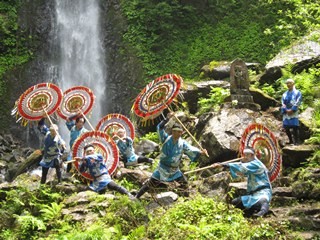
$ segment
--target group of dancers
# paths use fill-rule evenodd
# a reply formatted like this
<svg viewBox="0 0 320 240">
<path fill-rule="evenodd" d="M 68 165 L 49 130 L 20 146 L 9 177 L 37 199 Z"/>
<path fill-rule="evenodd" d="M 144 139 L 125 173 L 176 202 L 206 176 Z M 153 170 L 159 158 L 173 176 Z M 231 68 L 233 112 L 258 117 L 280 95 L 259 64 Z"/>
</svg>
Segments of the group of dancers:
<svg viewBox="0 0 320 240">
<path fill-rule="evenodd" d="M 166 118 L 157 125 L 157 130 L 162 146 L 160 152 L 158 165 L 152 175 L 134 195 L 124 188 L 113 181 L 109 173 L 102 154 L 97 152 L 94 145 L 89 144 L 84 147 L 84 155 L 77 158 L 80 173 L 87 172 L 91 175 L 93 179 L 88 187 L 92 190 L 100 194 L 109 189 L 127 195 L 131 199 L 138 199 L 151 188 L 155 188 L 166 182 L 178 182 L 184 190 L 184 197 L 189 196 L 187 178 L 182 172 L 179 167 L 184 153 L 193 162 L 198 160 L 201 155 L 208 155 L 207 149 L 200 149 L 189 144 L 182 136 L 184 130 L 179 123 L 174 123 L 171 129 L 171 135 L 166 130 L 167 122 L 174 116 L 174 112 L 169 112 Z M 263 216 L 268 212 L 272 194 L 271 185 L 268 176 L 268 170 L 261 161 L 257 159 L 253 148 L 247 147 L 244 151 L 244 156 L 239 163 L 215 163 L 211 167 L 222 167 L 230 169 L 231 176 L 235 178 L 241 175 L 248 177 L 248 194 L 232 200 L 232 204 L 239 208 L 255 210 L 255 216 Z M 38 128 L 45 136 L 44 140 L 43 157 L 40 163 L 42 170 L 41 184 L 45 184 L 47 174 L 49 168 L 55 168 L 57 174 L 58 182 L 61 182 L 61 156 L 66 148 L 65 143 L 60 136 L 58 126 L 52 123 L 50 127 L 45 126 L 45 119 L 41 119 L 38 124 Z M 153 164 L 153 160 L 144 156 L 139 156 L 134 152 L 133 141 L 129 136 L 125 136 L 125 131 L 120 128 L 112 137 L 116 143 L 125 167 L 134 165 L 138 163 L 144 163 Z M 84 126 L 86 120 L 84 116 L 78 114 L 67 119 L 66 124 L 70 132 L 70 140 L 69 144 L 71 150 L 76 139 L 82 134 L 88 131 Z M 68 163 L 73 157 L 70 153 L 67 159 L 67 170 L 69 172 L 72 167 L 72 163 Z"/>
</svg>

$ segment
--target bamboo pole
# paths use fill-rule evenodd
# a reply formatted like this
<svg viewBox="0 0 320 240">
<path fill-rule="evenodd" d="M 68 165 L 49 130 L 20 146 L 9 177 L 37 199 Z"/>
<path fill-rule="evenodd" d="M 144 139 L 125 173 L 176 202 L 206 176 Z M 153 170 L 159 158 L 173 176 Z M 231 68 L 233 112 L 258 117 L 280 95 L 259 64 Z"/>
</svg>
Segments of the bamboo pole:
<svg viewBox="0 0 320 240">
<path fill-rule="evenodd" d="M 54 128 L 53 128 L 55 132 L 59 139 L 63 142 L 62 146 L 65 150 L 66 148 L 66 147 L 64 143 L 64 141 L 61 137 L 58 131 Z M 53 125 L 53 123 L 50 117 L 44 107 L 42 107 L 43 111 L 44 111 L 47 118 L 48 119 L 51 126 Z"/>
<path fill-rule="evenodd" d="M 209 157 L 209 155 L 206 151 L 205 148 L 204 150 L 200 144 L 188 130 L 180 120 L 168 106 L 166 105 L 170 113 L 173 113 L 173 115 L 175 118 L 184 129 L 189 135 L 193 140 L 199 147 L 201 150 L 205 152 L 207 157 Z"/>
<path fill-rule="evenodd" d="M 204 170 L 209 169 L 214 167 L 215 166 L 211 165 L 209 166 L 208 166 L 201 168 L 185 172 L 184 173 L 185 175 L 188 174 Z M 237 159 L 234 159 L 227 161 L 221 163 L 229 163 L 238 161 L 242 159 L 243 158 L 235 158 Z"/>
<path fill-rule="evenodd" d="M 91 128 L 93 132 L 94 130 L 95 132 L 95 130 L 91 124 L 90 122 L 85 115 L 81 110 L 80 107 L 78 110 L 83 117 Z"/>
</svg>

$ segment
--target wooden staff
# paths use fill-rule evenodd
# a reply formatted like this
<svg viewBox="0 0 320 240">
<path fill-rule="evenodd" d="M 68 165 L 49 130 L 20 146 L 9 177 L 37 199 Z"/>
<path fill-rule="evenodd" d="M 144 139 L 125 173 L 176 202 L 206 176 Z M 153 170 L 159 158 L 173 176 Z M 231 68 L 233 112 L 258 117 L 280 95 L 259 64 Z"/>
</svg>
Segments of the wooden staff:
<svg viewBox="0 0 320 240">
<path fill-rule="evenodd" d="M 53 123 L 50 117 L 44 107 L 42 107 L 42 108 L 45 113 L 47 119 L 48 119 L 51 126 L 53 125 Z M 56 133 L 59 139 L 61 139 L 61 137 L 58 131 L 54 128 L 54 130 Z"/>
<path fill-rule="evenodd" d="M 189 135 L 193 140 L 200 148 L 201 150 L 206 152 L 206 156 L 209 157 L 209 154 L 205 151 L 200 144 L 188 130 L 180 120 L 177 116 L 175 116 L 174 112 L 165 104 L 167 107 L 170 113 L 173 113 L 173 115 L 175 118 L 184 129 Z"/>
<path fill-rule="evenodd" d="M 212 168 L 215 166 L 211 165 L 206 167 L 205 167 L 189 171 L 183 173 L 186 175 L 187 174 L 196 172 Z M 227 161 L 221 163 L 229 163 L 238 161 L 242 159 L 243 158 L 235 158 L 237 159 L 234 159 Z"/>
<path fill-rule="evenodd" d="M 64 143 L 64 141 L 61 137 L 58 131 L 54 128 L 53 128 L 55 132 L 58 137 L 62 142 L 63 143 L 62 146 L 65 150 L 66 148 L 66 147 Z M 53 126 L 53 123 L 50 117 L 44 107 L 42 107 L 43 111 L 45 112 L 46 116 L 49 121 L 50 125 Z"/>
<path fill-rule="evenodd" d="M 66 161 L 66 163 L 72 163 L 78 161 L 79 161 L 83 158 L 78 157 L 80 158 L 77 157 L 76 158 L 69 161 Z"/>
<path fill-rule="evenodd" d="M 80 108 L 78 110 L 83 117 L 91 128 L 93 132 L 94 130 L 95 132 L 95 130 L 88 119 L 86 118 L 85 113 L 84 115 Z"/>
</svg>

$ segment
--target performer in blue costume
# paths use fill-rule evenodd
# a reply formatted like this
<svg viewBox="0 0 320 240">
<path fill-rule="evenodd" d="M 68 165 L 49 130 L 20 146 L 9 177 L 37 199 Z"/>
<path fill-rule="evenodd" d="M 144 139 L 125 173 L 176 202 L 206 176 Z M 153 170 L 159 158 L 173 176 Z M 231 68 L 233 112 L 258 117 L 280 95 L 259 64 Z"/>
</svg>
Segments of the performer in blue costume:
<svg viewBox="0 0 320 240">
<path fill-rule="evenodd" d="M 178 124 L 174 124 L 172 128 L 172 136 L 165 132 L 164 128 L 166 123 L 172 117 L 174 113 L 169 113 L 166 119 L 159 123 L 157 127 L 158 134 L 163 145 L 162 146 L 160 156 L 160 160 L 157 169 L 153 173 L 150 179 L 141 187 L 136 196 L 139 199 L 144 193 L 148 191 L 150 187 L 156 187 L 161 185 L 161 182 L 171 182 L 175 181 L 180 182 L 183 188 L 187 189 L 188 183 L 186 178 L 180 170 L 179 165 L 182 159 L 182 155 L 184 154 L 188 156 L 192 162 L 197 160 L 200 154 L 207 154 L 206 150 L 201 151 L 197 148 L 192 146 L 185 140 L 181 138 L 183 132 L 182 127 Z M 189 195 L 187 190 L 185 196 Z"/>
<path fill-rule="evenodd" d="M 72 148 L 75 141 L 79 136 L 88 131 L 84 126 L 86 119 L 82 116 L 78 114 L 69 117 L 66 122 L 66 125 L 70 132 L 70 139 L 69 144 L 70 148 L 70 152 L 68 156 L 67 161 L 73 160 L 72 159 Z M 67 167 L 66 171 L 69 173 L 72 167 L 72 163 L 67 163 Z"/>
<path fill-rule="evenodd" d="M 133 141 L 129 136 L 125 136 L 125 130 L 121 128 L 119 128 L 117 132 L 113 137 L 118 147 L 119 151 L 121 155 L 121 159 L 122 159 L 126 167 L 129 166 L 133 166 L 137 164 L 138 163 L 142 163 L 144 162 L 152 164 L 153 160 L 144 156 L 138 156 L 134 151 L 133 145 Z"/>
<path fill-rule="evenodd" d="M 41 184 L 45 184 L 49 168 L 55 168 L 58 180 L 58 182 L 61 182 L 61 156 L 65 149 L 65 143 L 61 138 L 59 135 L 58 131 L 58 127 L 56 124 L 52 124 L 49 129 L 45 124 L 45 118 L 43 118 L 39 121 L 38 125 L 38 129 L 39 129 L 41 133 L 45 135 L 44 142 L 44 147 L 42 151 L 43 155 L 43 159 L 39 162 L 42 167 L 42 171 Z"/>
<path fill-rule="evenodd" d="M 88 171 L 93 178 L 93 182 L 89 186 L 90 189 L 101 194 L 105 192 L 108 188 L 115 191 L 119 192 L 119 193 L 128 195 L 131 200 L 136 198 L 125 188 L 118 185 L 112 180 L 110 175 L 109 175 L 107 166 L 104 163 L 104 159 L 101 154 L 95 153 L 95 149 L 93 145 L 89 144 L 84 147 L 85 155 L 81 161 L 79 162 L 79 166 L 80 172 Z"/>
<path fill-rule="evenodd" d="M 283 126 L 287 135 L 289 139 L 289 144 L 293 144 L 297 145 L 300 143 L 299 134 L 299 124 L 298 113 L 299 115 L 298 109 L 302 101 L 302 95 L 300 91 L 295 88 L 294 84 L 295 84 L 293 79 L 287 79 L 286 83 L 288 88 L 288 90 L 283 94 L 282 99 L 282 103 L 281 112 L 283 116 Z M 294 139 L 293 139 L 291 131 L 291 128 L 293 133 Z"/>
<path fill-rule="evenodd" d="M 254 149 L 250 147 L 246 147 L 243 152 L 244 156 L 240 163 L 217 163 L 213 164 L 213 167 L 221 166 L 230 169 L 230 171 L 232 178 L 238 178 L 239 176 L 243 176 L 247 177 L 247 194 L 243 196 L 236 198 L 232 200 L 232 204 L 237 207 L 241 209 L 249 209 L 257 212 L 252 215 L 256 217 L 261 217 L 265 215 L 269 210 L 269 206 L 272 196 L 272 187 L 270 181 L 269 182 L 268 170 L 265 166 L 260 160 L 256 158 Z"/>
</svg>

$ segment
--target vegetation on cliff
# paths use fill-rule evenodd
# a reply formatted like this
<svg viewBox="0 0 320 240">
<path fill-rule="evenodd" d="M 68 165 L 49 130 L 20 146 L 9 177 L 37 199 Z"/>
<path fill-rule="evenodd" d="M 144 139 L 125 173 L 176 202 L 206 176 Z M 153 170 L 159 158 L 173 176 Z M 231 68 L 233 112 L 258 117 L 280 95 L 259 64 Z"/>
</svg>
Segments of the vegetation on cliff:
<svg viewBox="0 0 320 240">
<path fill-rule="evenodd" d="M 172 0 L 161 1 L 151 0 L 139 0 L 129 1 L 121 0 L 122 12 L 126 17 L 128 25 L 124 40 L 136 49 L 136 53 L 143 63 L 144 69 L 149 77 L 153 77 L 172 72 L 177 73 L 187 78 L 194 78 L 198 76 L 200 67 L 213 60 L 219 61 L 226 60 L 231 61 L 236 58 L 240 58 L 247 62 L 258 62 L 264 64 L 283 48 L 289 45 L 295 40 L 320 26 L 320 6 L 312 0 L 294 0 L 268 1 L 262 0 L 224 1 L 209 0 L 202 4 L 196 1 L 180 4 L 184 1 Z"/>
</svg>

